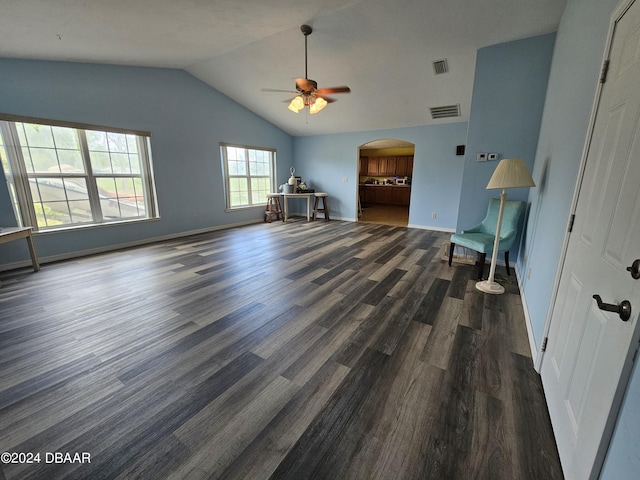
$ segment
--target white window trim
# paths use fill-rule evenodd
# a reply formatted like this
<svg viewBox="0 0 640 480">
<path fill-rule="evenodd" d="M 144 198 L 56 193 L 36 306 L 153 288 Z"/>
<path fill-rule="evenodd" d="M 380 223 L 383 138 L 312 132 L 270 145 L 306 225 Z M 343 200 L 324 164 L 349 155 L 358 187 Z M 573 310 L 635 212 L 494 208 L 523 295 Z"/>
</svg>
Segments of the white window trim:
<svg viewBox="0 0 640 480">
<path fill-rule="evenodd" d="M 147 221 L 159 218 L 149 142 L 150 133 L 148 132 L 60 121 L 10 115 L 0 113 L 0 130 L 5 143 L 5 147 L 11 172 L 7 182 L 12 182 L 18 201 L 20 212 L 15 212 L 19 226 L 31 226 L 35 232 L 48 232 L 63 230 L 94 227 L 104 225 Z M 29 173 L 26 168 L 15 124 L 16 122 L 73 128 L 77 130 L 85 170 L 84 174 L 63 173 L 57 174 L 49 174 Z M 75 176 L 86 180 L 93 221 L 44 227 L 39 227 L 31 194 L 30 178 L 47 177 L 72 178 Z M 136 135 L 141 170 L 139 175 L 110 173 L 110 174 L 93 174 L 86 137 L 86 130 L 95 130 L 103 132 Z M 145 200 L 146 216 L 129 218 L 103 219 L 96 180 L 102 178 L 133 177 L 141 177 Z"/>
<path fill-rule="evenodd" d="M 270 173 L 270 187 L 272 192 L 276 192 L 276 157 L 277 153 L 276 149 L 264 147 L 260 147 L 222 142 L 220 144 L 221 157 L 223 172 L 223 182 L 225 194 L 225 212 L 231 212 L 249 209 L 264 208 L 267 202 L 266 196 L 260 203 L 252 203 L 248 205 L 233 207 L 231 205 L 231 196 L 229 184 L 229 179 L 232 178 L 229 174 L 227 156 L 227 147 L 231 147 L 248 150 L 264 151 L 269 152 L 271 156 Z M 251 200 L 251 183 L 249 180 L 248 185 L 248 196 L 250 202 Z M 247 164 L 247 173 L 250 172 L 248 162 L 249 156 L 247 153 L 245 157 Z M 249 173 L 246 175 L 232 177 L 244 178 L 252 178 Z M 257 178 L 265 178 L 263 175 Z"/>
</svg>

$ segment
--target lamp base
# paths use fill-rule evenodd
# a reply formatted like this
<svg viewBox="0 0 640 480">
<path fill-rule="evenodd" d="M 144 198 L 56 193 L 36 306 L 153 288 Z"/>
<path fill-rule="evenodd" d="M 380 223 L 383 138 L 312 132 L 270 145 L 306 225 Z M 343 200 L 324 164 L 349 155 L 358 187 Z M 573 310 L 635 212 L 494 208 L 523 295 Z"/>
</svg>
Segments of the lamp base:
<svg viewBox="0 0 640 480">
<path fill-rule="evenodd" d="M 481 281 L 476 283 L 476 289 L 477 289 L 485 293 L 494 294 L 503 294 L 505 291 L 504 287 L 494 281 L 484 280 L 486 281 Z"/>
</svg>

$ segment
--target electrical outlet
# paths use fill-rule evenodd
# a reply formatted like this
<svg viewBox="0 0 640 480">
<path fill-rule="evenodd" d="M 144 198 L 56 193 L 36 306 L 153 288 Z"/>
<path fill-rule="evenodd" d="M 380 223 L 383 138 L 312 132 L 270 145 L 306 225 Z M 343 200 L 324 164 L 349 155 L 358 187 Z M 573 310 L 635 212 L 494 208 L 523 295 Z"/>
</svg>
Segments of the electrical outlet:
<svg viewBox="0 0 640 480">
<path fill-rule="evenodd" d="M 477 154 L 477 161 L 479 162 L 483 162 L 487 161 L 487 153 L 480 152 L 478 153 Z"/>
<path fill-rule="evenodd" d="M 529 281 L 531 274 L 531 268 L 529 268 L 527 274 L 527 278 Z"/>
<path fill-rule="evenodd" d="M 348 177 L 343 177 L 343 182 L 346 183 L 348 182 Z"/>
<path fill-rule="evenodd" d="M 488 153 L 487 158 L 488 156 L 488 160 L 497 160 L 499 155 L 498 153 Z"/>
<path fill-rule="evenodd" d="M 437 217 L 437 213 L 433 212 L 432 215 L 432 219 L 436 219 Z"/>
</svg>

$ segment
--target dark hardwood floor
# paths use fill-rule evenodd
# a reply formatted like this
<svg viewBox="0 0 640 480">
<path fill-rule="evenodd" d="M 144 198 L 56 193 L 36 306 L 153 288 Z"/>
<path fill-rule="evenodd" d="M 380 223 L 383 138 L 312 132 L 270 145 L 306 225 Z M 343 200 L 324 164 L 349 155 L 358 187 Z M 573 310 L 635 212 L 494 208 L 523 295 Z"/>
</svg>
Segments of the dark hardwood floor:
<svg viewBox="0 0 640 480">
<path fill-rule="evenodd" d="M 514 280 L 501 297 L 482 294 L 474 288 L 475 267 L 464 265 L 447 266 L 438 253 L 448 234 L 365 223 L 294 220 L 289 223 L 258 224 L 43 266 L 38 274 L 25 270 L 0 273 L 0 452 L 40 453 L 40 463 L 2 463 L 0 479 L 307 479 L 509 479 L 558 479 L 562 476 L 539 377 L 532 366 L 520 298 Z M 83 453 L 90 455 L 90 463 L 52 463 L 54 451 L 81 462 Z"/>
</svg>

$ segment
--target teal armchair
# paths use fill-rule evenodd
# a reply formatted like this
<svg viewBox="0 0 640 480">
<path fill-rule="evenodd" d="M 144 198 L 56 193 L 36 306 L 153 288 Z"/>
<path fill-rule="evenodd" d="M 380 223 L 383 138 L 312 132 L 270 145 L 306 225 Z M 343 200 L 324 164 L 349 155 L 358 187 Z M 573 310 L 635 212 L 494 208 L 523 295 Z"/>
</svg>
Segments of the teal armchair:
<svg viewBox="0 0 640 480">
<path fill-rule="evenodd" d="M 466 247 L 480 253 L 478 273 L 478 279 L 482 279 L 487 253 L 493 252 L 500 203 L 500 199 L 490 199 L 486 216 L 480 224 L 451 236 L 448 265 L 451 266 L 454 249 L 456 245 Z M 509 251 L 516 237 L 519 219 L 524 209 L 525 202 L 512 200 L 505 201 L 498 251 L 504 251 L 507 274 L 510 275 L 509 258 Z"/>
</svg>

